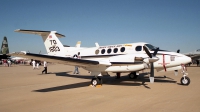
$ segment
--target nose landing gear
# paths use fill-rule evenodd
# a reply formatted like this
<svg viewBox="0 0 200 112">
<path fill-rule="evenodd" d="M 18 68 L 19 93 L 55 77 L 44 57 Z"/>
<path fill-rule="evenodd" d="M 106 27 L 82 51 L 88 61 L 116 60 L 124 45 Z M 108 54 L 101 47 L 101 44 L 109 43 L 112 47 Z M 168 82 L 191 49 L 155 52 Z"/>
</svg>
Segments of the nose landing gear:
<svg viewBox="0 0 200 112">
<path fill-rule="evenodd" d="M 189 85 L 190 83 L 190 78 L 186 76 L 189 74 L 187 72 L 186 74 L 185 67 L 186 66 L 182 65 L 182 72 L 183 76 L 180 81 L 182 85 Z"/>
</svg>

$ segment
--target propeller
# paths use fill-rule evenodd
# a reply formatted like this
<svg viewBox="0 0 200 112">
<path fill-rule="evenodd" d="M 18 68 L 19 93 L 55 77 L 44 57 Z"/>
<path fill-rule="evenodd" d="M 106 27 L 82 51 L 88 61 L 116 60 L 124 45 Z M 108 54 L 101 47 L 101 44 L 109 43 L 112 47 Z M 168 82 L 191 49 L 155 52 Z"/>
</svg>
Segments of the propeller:
<svg viewBox="0 0 200 112">
<path fill-rule="evenodd" d="M 150 64 L 151 68 L 150 69 L 150 82 L 153 83 L 154 81 L 154 62 L 158 61 L 159 59 L 160 58 L 156 57 L 157 51 L 158 53 L 159 48 L 156 48 L 153 54 L 151 54 L 146 46 L 143 46 L 143 48 L 146 53 L 149 57 L 148 59 L 147 59 Z"/>
</svg>

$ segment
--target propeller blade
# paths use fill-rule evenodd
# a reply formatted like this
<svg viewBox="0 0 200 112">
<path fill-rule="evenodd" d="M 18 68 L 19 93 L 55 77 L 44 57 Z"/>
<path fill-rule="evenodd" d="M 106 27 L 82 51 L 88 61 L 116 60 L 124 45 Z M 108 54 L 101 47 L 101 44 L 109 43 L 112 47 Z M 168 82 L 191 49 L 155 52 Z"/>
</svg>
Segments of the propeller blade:
<svg viewBox="0 0 200 112">
<path fill-rule="evenodd" d="M 153 56 L 157 56 L 156 55 L 159 49 L 159 48 L 160 47 L 156 48 L 153 54 Z"/>
<path fill-rule="evenodd" d="M 145 46 L 143 46 L 143 48 L 148 56 L 151 58 L 152 58 L 152 56 L 147 47 Z"/>
<path fill-rule="evenodd" d="M 150 74 L 150 82 L 153 83 L 154 83 L 154 65 L 155 64 L 151 63 L 151 67 L 150 71 L 151 69 Z"/>
<path fill-rule="evenodd" d="M 154 77 L 154 64 L 152 62 L 151 65 L 150 77 Z"/>
</svg>

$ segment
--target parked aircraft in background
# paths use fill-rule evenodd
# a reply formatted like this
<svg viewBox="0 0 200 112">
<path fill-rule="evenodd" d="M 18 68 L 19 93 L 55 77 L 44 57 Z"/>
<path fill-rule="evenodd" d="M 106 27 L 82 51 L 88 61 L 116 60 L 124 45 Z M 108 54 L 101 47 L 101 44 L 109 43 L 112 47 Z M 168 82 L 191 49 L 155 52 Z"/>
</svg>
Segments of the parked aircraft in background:
<svg viewBox="0 0 200 112">
<path fill-rule="evenodd" d="M 146 69 L 150 69 L 150 82 L 153 83 L 154 81 L 154 70 L 155 68 L 158 72 L 175 71 L 185 68 L 183 65 L 191 62 L 191 58 L 182 54 L 159 49 L 150 44 L 143 42 L 134 43 L 122 44 L 103 46 L 99 46 L 97 42 L 96 47 L 83 48 L 79 47 L 64 47 L 58 38 L 65 36 L 54 31 L 47 31 L 29 30 L 25 30 L 19 29 L 14 31 L 17 32 L 35 34 L 39 35 L 43 38 L 44 44 L 48 54 L 46 55 L 30 53 L 17 52 L 10 55 L 28 58 L 33 59 L 48 61 L 49 62 L 65 64 L 74 66 L 78 66 L 91 72 L 94 77 L 91 81 L 91 84 L 95 86 L 102 83 L 102 78 L 100 77 L 108 72 L 113 72 L 119 74 L 124 72 L 129 73 L 129 77 L 132 79 L 137 77 L 139 75 L 139 71 Z M 186 85 L 190 85 L 190 80 L 188 76 L 187 78 L 187 74 L 183 69 L 183 76 L 181 79 L 181 84 Z M 76 59 L 72 58 L 75 53 L 76 55 L 79 51 L 82 59 Z"/>
<path fill-rule="evenodd" d="M 193 61 L 198 60 L 200 60 L 200 49 L 198 49 L 192 52 L 186 53 L 184 53 L 184 54 L 192 58 Z"/>
<path fill-rule="evenodd" d="M 0 53 L 0 60 L 3 59 L 7 59 L 11 56 L 7 55 L 9 53 L 9 49 L 8 44 L 7 37 L 4 37 L 3 41 L 2 42 Z"/>
</svg>

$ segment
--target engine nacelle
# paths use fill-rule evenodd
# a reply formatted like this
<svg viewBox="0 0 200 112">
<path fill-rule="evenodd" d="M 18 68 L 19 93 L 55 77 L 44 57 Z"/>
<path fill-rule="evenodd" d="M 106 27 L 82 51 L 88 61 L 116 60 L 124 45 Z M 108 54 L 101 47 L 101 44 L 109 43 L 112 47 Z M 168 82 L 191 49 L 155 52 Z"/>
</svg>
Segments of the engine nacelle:
<svg viewBox="0 0 200 112">
<path fill-rule="evenodd" d="M 174 67 L 170 67 L 166 68 L 166 71 L 172 71 L 182 69 L 182 67 L 180 66 L 176 66 Z M 157 72 L 165 72 L 165 69 L 163 68 L 159 68 L 155 70 L 157 70 Z"/>
<path fill-rule="evenodd" d="M 129 55 L 120 55 L 111 57 L 106 60 L 109 60 L 109 62 L 120 62 L 118 63 L 123 62 L 135 62 L 135 55 L 131 55 L 133 54 Z"/>
<path fill-rule="evenodd" d="M 143 64 L 136 64 L 138 65 L 133 65 L 119 66 L 111 66 L 109 67 L 104 71 L 109 72 L 128 72 L 135 71 L 139 71 L 143 69 L 145 69 L 145 65 Z"/>
</svg>

